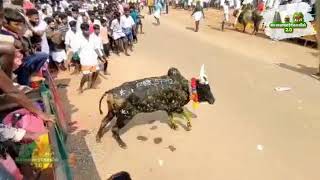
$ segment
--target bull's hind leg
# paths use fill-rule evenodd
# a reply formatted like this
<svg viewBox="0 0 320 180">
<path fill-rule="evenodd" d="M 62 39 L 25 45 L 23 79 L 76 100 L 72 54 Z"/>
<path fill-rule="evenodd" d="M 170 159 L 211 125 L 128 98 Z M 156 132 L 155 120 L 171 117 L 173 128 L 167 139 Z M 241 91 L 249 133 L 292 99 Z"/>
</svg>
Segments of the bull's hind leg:
<svg viewBox="0 0 320 180">
<path fill-rule="evenodd" d="M 254 23 L 254 29 L 252 33 L 252 35 L 256 35 L 259 31 L 259 29 L 260 23 Z"/>
<path fill-rule="evenodd" d="M 104 131 L 105 128 L 112 119 L 113 119 L 114 115 L 112 111 L 109 111 L 107 115 L 104 118 L 101 123 L 100 127 L 96 136 L 96 142 L 99 142 L 97 143 L 101 142 L 101 139 L 105 132 Z"/>
<path fill-rule="evenodd" d="M 247 32 L 246 31 L 247 24 L 245 23 L 242 25 L 244 26 L 243 29 L 243 33 Z"/>
<path fill-rule="evenodd" d="M 126 143 L 122 140 L 119 133 L 122 128 L 126 126 L 125 125 L 132 119 L 130 118 L 125 118 L 120 116 L 120 118 L 119 116 L 116 123 L 112 128 L 112 130 L 113 136 L 121 148 L 122 148 L 126 149 L 127 147 Z"/>
</svg>

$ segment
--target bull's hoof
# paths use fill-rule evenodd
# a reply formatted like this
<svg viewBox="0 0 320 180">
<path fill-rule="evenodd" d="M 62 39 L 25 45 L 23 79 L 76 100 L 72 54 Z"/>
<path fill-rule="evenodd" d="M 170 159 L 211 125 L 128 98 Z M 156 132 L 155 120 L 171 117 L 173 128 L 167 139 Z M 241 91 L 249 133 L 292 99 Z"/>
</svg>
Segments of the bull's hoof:
<svg viewBox="0 0 320 180">
<path fill-rule="evenodd" d="M 81 88 L 77 89 L 78 93 L 78 94 L 82 94 L 84 92 L 83 89 L 79 89 Z"/>
<path fill-rule="evenodd" d="M 175 123 L 170 123 L 169 125 L 171 129 L 176 130 L 178 130 L 178 125 L 174 124 Z"/>
<path fill-rule="evenodd" d="M 127 149 L 127 145 L 123 142 L 119 142 L 119 146 L 123 149 Z"/>
<path fill-rule="evenodd" d="M 96 137 L 96 141 L 97 143 L 101 143 L 101 138 L 100 137 Z"/>
<path fill-rule="evenodd" d="M 191 131 L 192 130 L 192 126 L 191 123 L 187 123 L 187 131 Z"/>
</svg>

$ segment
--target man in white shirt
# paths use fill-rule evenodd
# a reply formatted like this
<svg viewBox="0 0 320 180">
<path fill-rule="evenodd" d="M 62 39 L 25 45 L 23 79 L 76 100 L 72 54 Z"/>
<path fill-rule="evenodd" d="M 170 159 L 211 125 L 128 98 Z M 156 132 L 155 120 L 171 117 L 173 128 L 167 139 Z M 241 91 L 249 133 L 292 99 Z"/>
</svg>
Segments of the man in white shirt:
<svg viewBox="0 0 320 180">
<path fill-rule="evenodd" d="M 80 24 L 81 26 L 83 19 L 82 21 L 82 16 L 80 15 L 81 11 L 81 8 L 79 11 L 79 9 L 75 7 L 74 6 L 71 10 L 72 17 L 68 16 L 68 22 L 73 21 L 71 20 L 77 21 L 77 31 L 80 32 L 81 32 L 81 31 Z"/>
<path fill-rule="evenodd" d="M 224 27 L 227 22 L 229 25 L 229 19 L 230 13 L 229 11 L 230 7 L 234 7 L 234 10 L 238 12 L 236 16 L 236 19 L 234 23 L 235 26 L 238 17 L 240 13 L 240 8 L 241 10 L 240 5 L 240 0 L 221 0 L 220 3 L 220 4 L 223 8 L 224 16 L 224 18 L 222 22 L 222 32 L 224 29 Z M 251 0 L 244 0 L 247 1 L 253 1 Z"/>
<path fill-rule="evenodd" d="M 69 29 L 66 34 L 65 37 L 65 43 L 67 55 L 66 65 L 67 65 L 69 72 L 70 70 L 70 63 L 73 55 L 74 49 L 73 51 L 71 47 L 72 41 L 75 41 L 77 37 L 76 38 L 77 34 L 76 36 L 77 30 L 77 22 L 73 20 L 69 22 Z"/>
<path fill-rule="evenodd" d="M 95 37 L 90 35 L 89 28 L 89 24 L 87 23 L 82 23 L 81 26 L 82 34 L 77 35 L 77 40 L 73 41 L 72 42 L 71 48 L 76 52 L 78 52 L 80 59 L 81 68 L 83 75 L 83 76 L 80 83 L 79 92 L 82 93 L 83 91 L 83 87 L 86 82 L 88 82 L 88 88 L 93 88 L 98 76 L 99 71 L 98 73 L 99 68 L 98 64 L 98 55 L 99 55 L 97 51 L 100 47 L 96 43 Z M 100 57 L 99 58 L 103 59 L 104 58 Z"/>
<path fill-rule="evenodd" d="M 118 2 L 118 10 L 122 16 L 124 13 L 124 8 L 122 4 L 122 2 Z"/>
<path fill-rule="evenodd" d="M 70 22 L 69 23 L 70 29 L 66 32 L 65 39 L 65 44 L 67 48 L 71 48 L 71 42 L 76 39 L 76 35 L 77 31 L 76 26 L 77 22 L 76 21 L 72 21 Z"/>
<path fill-rule="evenodd" d="M 100 26 L 96 24 L 94 24 L 93 29 L 94 29 L 94 33 L 91 34 L 95 40 L 95 44 L 97 45 L 98 49 L 95 51 L 98 53 L 99 59 L 103 64 L 103 70 L 105 75 L 108 75 L 107 70 L 108 64 L 107 57 L 104 50 L 102 39 L 100 35 Z"/>
<path fill-rule="evenodd" d="M 101 21 L 98 19 L 94 19 L 93 24 L 101 26 Z"/>
<path fill-rule="evenodd" d="M 133 19 L 130 15 L 130 13 L 129 9 L 125 9 L 125 14 L 121 16 L 120 22 L 121 28 L 122 26 L 123 31 L 127 38 L 129 47 L 132 52 L 133 49 L 133 30 L 135 30 L 135 23 Z"/>
<path fill-rule="evenodd" d="M 224 7 L 223 8 L 224 16 L 224 18 L 222 22 L 222 32 L 224 29 L 225 24 L 229 21 L 229 0 L 221 0 L 220 2 L 220 6 Z"/>
<path fill-rule="evenodd" d="M 63 0 L 61 1 L 60 2 L 60 6 L 62 7 L 63 11 L 68 8 L 70 4 L 69 4 L 67 0 Z"/>
<path fill-rule="evenodd" d="M 46 9 L 47 13 L 47 16 L 52 16 L 53 12 L 53 10 L 51 6 L 47 4 L 42 4 L 41 7 L 41 9 Z"/>
<path fill-rule="evenodd" d="M 119 54 L 119 49 L 124 50 L 124 52 L 126 56 L 130 56 L 127 51 L 127 44 L 126 35 L 124 33 L 122 28 L 120 24 L 121 19 L 120 17 L 120 13 L 115 11 L 113 19 L 111 23 L 110 29 L 112 30 L 112 34 L 113 40 L 114 40 L 117 47 L 116 50 L 116 54 L 120 55 Z"/>
<path fill-rule="evenodd" d="M 41 52 L 43 52 L 47 54 L 49 54 L 49 47 L 46 35 L 47 25 L 43 20 L 40 20 L 39 13 L 36 9 L 29 9 L 26 13 L 27 16 L 30 23 L 30 28 L 33 33 L 33 36 L 37 36 L 41 37 Z"/>
<path fill-rule="evenodd" d="M 234 13 L 233 13 L 236 17 L 234 23 L 234 28 L 236 26 L 239 16 L 241 12 L 241 1 L 239 0 L 234 0 Z"/>
<path fill-rule="evenodd" d="M 47 9 L 41 9 L 41 11 L 39 11 L 39 15 L 41 20 L 43 20 L 48 17 L 48 14 Z"/>
</svg>

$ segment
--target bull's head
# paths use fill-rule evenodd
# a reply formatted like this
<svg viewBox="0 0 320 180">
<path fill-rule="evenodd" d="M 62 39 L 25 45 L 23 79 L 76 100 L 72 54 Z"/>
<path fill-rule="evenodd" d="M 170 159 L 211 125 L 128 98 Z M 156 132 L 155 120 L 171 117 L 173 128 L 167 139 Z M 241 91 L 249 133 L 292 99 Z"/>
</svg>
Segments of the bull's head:
<svg viewBox="0 0 320 180">
<path fill-rule="evenodd" d="M 200 75 L 198 80 L 197 81 L 197 90 L 199 102 L 208 102 L 210 104 L 214 104 L 215 100 L 215 99 L 211 91 L 211 90 L 206 73 L 205 72 L 205 68 L 203 64 L 200 71 Z"/>
</svg>

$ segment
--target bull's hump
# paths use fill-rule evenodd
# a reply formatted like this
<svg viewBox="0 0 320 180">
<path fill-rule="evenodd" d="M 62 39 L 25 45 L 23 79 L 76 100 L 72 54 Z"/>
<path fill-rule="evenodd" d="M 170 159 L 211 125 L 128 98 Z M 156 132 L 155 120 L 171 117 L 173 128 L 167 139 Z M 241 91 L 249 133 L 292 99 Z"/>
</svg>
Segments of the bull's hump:
<svg viewBox="0 0 320 180">
<path fill-rule="evenodd" d="M 157 78 L 152 78 L 141 80 L 143 81 L 139 81 L 135 84 L 135 88 L 138 89 L 152 88 L 153 87 L 164 88 L 168 86 L 173 85 L 175 83 L 174 80 L 168 77 L 161 77 L 159 78 L 155 77 Z"/>
<path fill-rule="evenodd" d="M 168 76 L 161 76 L 159 77 L 152 77 L 138 80 L 125 83 L 118 87 L 112 90 L 113 94 L 114 94 L 119 97 L 128 98 L 131 94 L 135 93 L 141 95 L 148 90 L 157 91 L 161 91 L 161 90 L 174 88 L 175 85 L 181 83 L 174 80 Z"/>
</svg>

